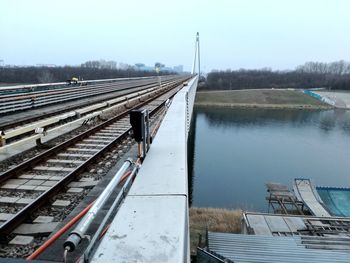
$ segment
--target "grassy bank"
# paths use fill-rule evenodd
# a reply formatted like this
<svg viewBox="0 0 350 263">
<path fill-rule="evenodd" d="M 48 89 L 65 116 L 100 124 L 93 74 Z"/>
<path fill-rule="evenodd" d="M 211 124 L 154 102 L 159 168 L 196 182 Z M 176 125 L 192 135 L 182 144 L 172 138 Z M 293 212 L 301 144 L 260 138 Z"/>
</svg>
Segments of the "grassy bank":
<svg viewBox="0 0 350 263">
<path fill-rule="evenodd" d="M 231 91 L 205 91 L 197 92 L 195 104 L 198 106 L 212 106 L 235 107 L 252 107 L 275 108 L 289 108 L 322 109 L 330 109 L 332 107 L 314 98 L 304 94 L 299 91 L 289 90 L 233 90 Z"/>
<path fill-rule="evenodd" d="M 199 235 L 203 236 L 202 237 L 202 242 L 206 241 L 205 240 L 206 228 L 210 231 L 224 232 L 229 233 L 240 233 L 241 229 L 241 220 L 242 210 L 232 210 L 216 208 L 190 208 L 189 214 L 190 232 L 191 250 L 191 254 L 196 254 L 196 248 L 198 245 L 199 239 Z"/>
</svg>

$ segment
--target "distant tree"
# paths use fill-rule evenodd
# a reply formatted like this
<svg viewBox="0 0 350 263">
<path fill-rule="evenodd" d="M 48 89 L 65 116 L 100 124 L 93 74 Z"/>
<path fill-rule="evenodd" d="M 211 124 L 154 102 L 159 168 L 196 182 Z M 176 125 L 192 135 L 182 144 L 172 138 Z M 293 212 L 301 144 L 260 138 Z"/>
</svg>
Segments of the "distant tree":
<svg viewBox="0 0 350 263">
<path fill-rule="evenodd" d="M 273 71 L 269 68 L 265 68 L 258 70 L 251 70 L 241 69 L 234 71 L 230 70 L 220 71 L 215 70 L 208 74 L 207 77 L 206 85 L 201 87 L 203 89 L 250 89 L 255 88 L 259 89 L 264 88 L 293 88 L 298 89 L 317 88 L 324 87 L 328 88 L 350 90 L 350 63 L 340 60 L 332 63 L 308 62 L 291 71 Z"/>
<path fill-rule="evenodd" d="M 0 68 L 0 83 L 34 83 L 63 82 L 72 77 L 76 77 L 80 76 L 80 78 L 85 80 L 92 79 L 103 79 L 125 77 L 152 76 L 155 72 L 147 71 L 137 71 L 128 65 L 123 69 L 101 68 L 97 68 L 98 61 L 87 61 L 79 67 L 73 67 L 69 66 L 52 68 L 42 67 L 6 67 Z M 160 75 L 175 74 L 171 72 L 161 72 Z"/>
<path fill-rule="evenodd" d="M 47 83 L 54 82 L 54 77 L 52 73 L 46 70 L 41 71 L 38 75 L 38 82 L 41 83 Z"/>
</svg>

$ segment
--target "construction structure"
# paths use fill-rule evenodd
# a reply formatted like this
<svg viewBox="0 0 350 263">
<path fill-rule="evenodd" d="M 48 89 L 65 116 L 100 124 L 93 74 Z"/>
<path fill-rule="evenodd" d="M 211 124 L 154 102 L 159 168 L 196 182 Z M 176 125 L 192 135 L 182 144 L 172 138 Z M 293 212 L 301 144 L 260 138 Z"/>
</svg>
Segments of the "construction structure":
<svg viewBox="0 0 350 263">
<path fill-rule="evenodd" d="M 289 190 L 287 186 L 277 183 L 267 183 L 266 185 L 269 196 L 265 198 L 268 200 L 268 213 L 271 207 L 274 213 L 287 214 L 297 214 L 302 215 L 309 214 L 309 211 L 302 201 L 299 201 L 295 195 Z"/>
<path fill-rule="evenodd" d="M 267 262 L 310 262 L 314 263 L 325 262 L 350 262 L 350 218 L 344 216 L 349 215 L 349 205 L 350 189 L 329 187 L 315 187 L 310 179 L 296 178 L 293 184 L 293 192 L 289 190 L 287 186 L 276 183 L 270 183 L 266 184 L 268 195 L 269 208 L 272 207 L 273 213 L 244 212 L 242 218 L 242 230 L 241 234 L 211 232 L 207 231 L 205 246 L 198 247 L 197 254 L 199 262 Z"/>
</svg>

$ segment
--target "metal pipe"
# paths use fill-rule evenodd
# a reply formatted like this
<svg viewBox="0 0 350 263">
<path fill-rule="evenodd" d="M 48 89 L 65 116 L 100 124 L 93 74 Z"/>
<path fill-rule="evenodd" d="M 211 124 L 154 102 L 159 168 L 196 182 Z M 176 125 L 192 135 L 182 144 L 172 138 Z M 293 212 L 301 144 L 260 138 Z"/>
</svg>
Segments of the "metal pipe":
<svg viewBox="0 0 350 263">
<path fill-rule="evenodd" d="M 77 222 L 87 213 L 94 203 L 92 202 L 77 215 L 72 219 L 63 227 L 60 229 L 52 236 L 48 239 L 37 249 L 29 256 L 25 259 L 28 260 L 34 260 L 41 254 L 57 240 Z"/>
<path fill-rule="evenodd" d="M 136 176 L 139 169 L 140 165 L 135 165 L 132 171 L 120 192 L 107 213 L 100 225 L 98 229 L 91 240 L 90 244 L 89 244 L 84 253 L 78 262 L 89 262 L 91 254 L 92 253 L 97 242 L 100 237 L 103 230 L 104 230 L 108 220 L 110 219 L 112 214 L 117 212 L 116 209 L 119 206 L 126 196 Z"/>
<path fill-rule="evenodd" d="M 127 169 L 132 165 L 132 161 L 128 158 L 112 179 L 105 189 L 97 199 L 89 211 L 70 234 L 66 241 L 65 240 L 64 246 L 65 250 L 70 252 L 74 251 L 77 246 L 85 236 L 86 232 L 100 210 L 109 198 L 115 188 L 118 184 L 120 179 Z"/>
</svg>

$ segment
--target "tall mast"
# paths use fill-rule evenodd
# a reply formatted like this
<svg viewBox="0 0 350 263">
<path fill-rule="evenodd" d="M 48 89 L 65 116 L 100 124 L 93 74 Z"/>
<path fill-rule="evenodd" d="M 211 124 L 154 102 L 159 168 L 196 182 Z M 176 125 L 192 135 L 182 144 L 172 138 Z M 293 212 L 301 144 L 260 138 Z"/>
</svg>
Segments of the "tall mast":
<svg viewBox="0 0 350 263">
<path fill-rule="evenodd" d="M 200 52 L 199 37 L 199 33 L 198 31 L 196 35 L 195 50 L 193 63 L 192 70 L 192 72 L 190 73 L 195 74 L 197 61 L 197 56 L 198 58 L 198 74 L 200 77 Z"/>
</svg>

